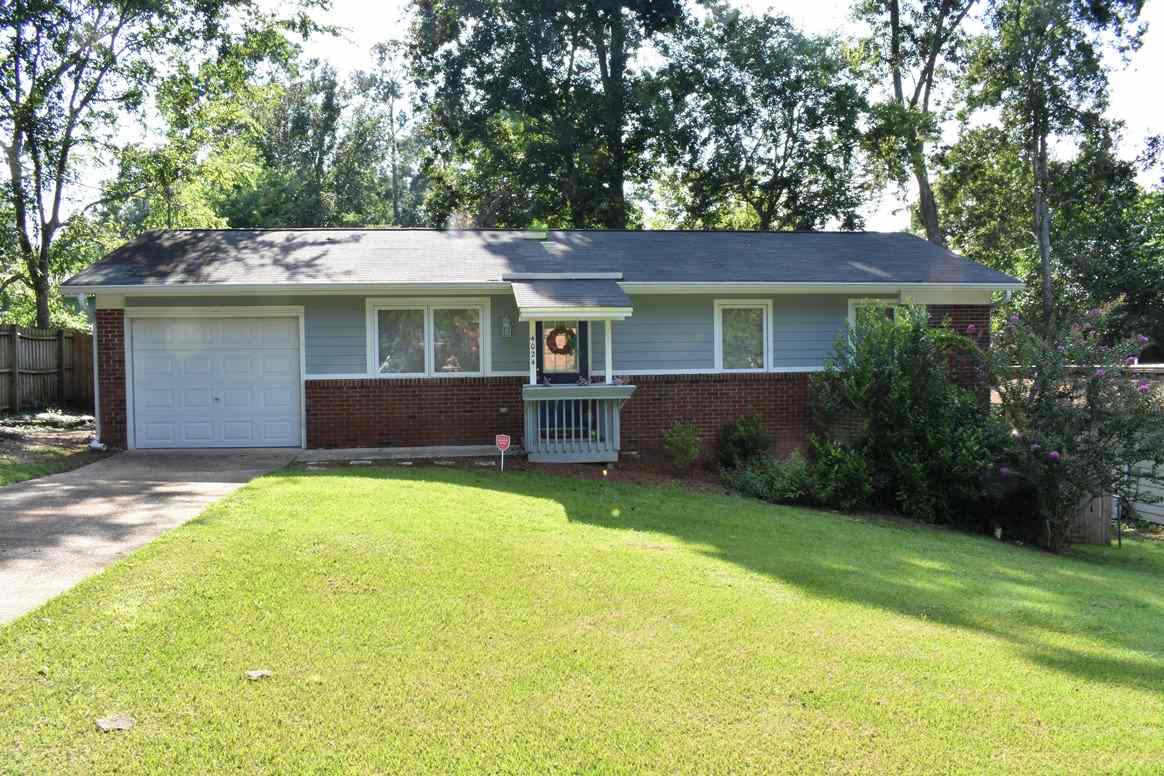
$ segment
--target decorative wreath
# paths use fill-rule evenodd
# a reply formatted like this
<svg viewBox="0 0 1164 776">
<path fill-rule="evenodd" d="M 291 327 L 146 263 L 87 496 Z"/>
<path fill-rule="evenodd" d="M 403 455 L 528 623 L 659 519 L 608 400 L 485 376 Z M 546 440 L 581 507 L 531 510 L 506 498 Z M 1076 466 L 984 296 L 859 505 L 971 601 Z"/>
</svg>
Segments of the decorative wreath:
<svg viewBox="0 0 1164 776">
<path fill-rule="evenodd" d="M 546 345 L 549 351 L 557 355 L 564 355 L 568 356 L 574 354 L 577 346 L 577 336 L 574 331 L 566 327 L 558 327 L 550 331 L 546 338 Z M 565 338 L 565 344 L 560 346 L 559 343 L 559 338 Z"/>
</svg>

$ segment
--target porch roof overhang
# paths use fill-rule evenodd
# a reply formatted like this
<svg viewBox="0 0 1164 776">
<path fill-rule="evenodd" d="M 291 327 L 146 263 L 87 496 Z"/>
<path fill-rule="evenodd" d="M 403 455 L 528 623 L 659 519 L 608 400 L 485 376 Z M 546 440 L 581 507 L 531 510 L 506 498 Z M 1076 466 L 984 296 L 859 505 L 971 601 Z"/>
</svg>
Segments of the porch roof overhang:
<svg viewBox="0 0 1164 776">
<path fill-rule="evenodd" d="M 620 286 L 615 277 L 603 279 L 569 278 L 511 280 L 511 286 L 522 321 L 564 318 L 583 320 L 621 320 L 630 316 L 633 311 L 630 299 Z"/>
</svg>

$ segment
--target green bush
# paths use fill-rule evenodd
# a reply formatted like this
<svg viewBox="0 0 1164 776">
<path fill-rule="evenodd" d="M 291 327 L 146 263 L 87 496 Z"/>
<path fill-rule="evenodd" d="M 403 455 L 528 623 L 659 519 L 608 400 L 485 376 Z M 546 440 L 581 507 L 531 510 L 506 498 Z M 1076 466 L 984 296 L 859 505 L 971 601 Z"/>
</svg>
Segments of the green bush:
<svg viewBox="0 0 1164 776">
<path fill-rule="evenodd" d="M 770 437 L 762 430 L 759 418 L 753 415 L 743 417 L 721 429 L 718 442 L 719 463 L 723 469 L 736 469 L 745 466 L 768 451 L 770 444 Z"/>
<path fill-rule="evenodd" d="M 870 507 L 875 490 L 871 468 L 863 450 L 815 436 L 810 438 L 812 448 L 812 460 L 810 466 L 812 499 L 823 506 L 845 511 L 852 511 Z"/>
<path fill-rule="evenodd" d="M 757 456 L 744 466 L 736 469 L 721 469 L 721 480 L 725 486 L 742 494 L 773 503 L 807 503 L 811 500 L 812 481 L 808 462 L 800 453 L 795 453 L 784 459 L 778 459 L 769 455 Z"/>
<path fill-rule="evenodd" d="M 981 356 L 971 340 L 948 327 L 933 328 L 923 307 L 899 307 L 894 318 L 873 314 L 861 318 L 859 331 L 842 336 L 826 370 L 813 380 L 813 398 L 817 417 L 825 428 L 844 426 L 857 431 L 843 437 L 860 464 L 844 460 L 839 444 L 819 446 L 820 471 L 832 468 L 869 484 L 872 491 L 865 505 L 897 510 L 910 517 L 928 522 L 963 523 L 979 498 L 981 478 L 987 474 L 1005 441 L 1005 433 L 980 390 L 959 384 L 953 367 L 978 370 L 982 365 Z M 851 500 L 819 478 L 817 488 L 837 495 L 824 501 Z"/>
<path fill-rule="evenodd" d="M 682 472 L 691 468 L 698 458 L 700 453 L 700 439 L 698 429 L 692 422 L 676 422 L 663 434 L 663 444 L 666 455 L 674 467 Z"/>
</svg>

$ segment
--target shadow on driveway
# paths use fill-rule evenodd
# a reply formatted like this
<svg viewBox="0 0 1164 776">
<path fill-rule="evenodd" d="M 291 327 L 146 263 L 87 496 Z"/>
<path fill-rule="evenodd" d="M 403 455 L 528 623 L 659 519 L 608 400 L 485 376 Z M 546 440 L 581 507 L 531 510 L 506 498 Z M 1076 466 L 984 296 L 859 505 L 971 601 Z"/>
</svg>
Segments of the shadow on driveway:
<svg viewBox="0 0 1164 776">
<path fill-rule="evenodd" d="M 0 488 L 0 623 L 7 622 L 35 608 L 120 557 L 201 513 L 209 504 L 229 494 L 257 476 L 287 465 L 300 451 L 296 449 L 271 450 L 139 451 L 122 453 L 83 468 Z"/>
</svg>

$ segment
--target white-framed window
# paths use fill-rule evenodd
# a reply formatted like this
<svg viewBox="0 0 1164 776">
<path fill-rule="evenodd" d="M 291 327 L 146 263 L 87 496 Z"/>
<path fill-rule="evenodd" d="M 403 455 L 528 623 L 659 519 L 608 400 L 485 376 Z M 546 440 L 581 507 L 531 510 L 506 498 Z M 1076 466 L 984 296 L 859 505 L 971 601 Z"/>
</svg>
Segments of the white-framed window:
<svg viewBox="0 0 1164 776">
<path fill-rule="evenodd" d="M 771 300 L 715 300 L 714 305 L 714 327 L 715 371 L 763 372 L 768 370 L 772 362 L 770 333 L 772 305 Z"/>
<path fill-rule="evenodd" d="M 850 331 L 857 331 L 860 317 L 876 310 L 881 310 L 886 317 L 892 319 L 896 317 L 896 311 L 899 304 L 898 300 L 887 298 L 848 299 L 848 324 Z"/>
<path fill-rule="evenodd" d="M 490 304 L 487 298 L 449 298 L 434 299 L 383 298 L 367 300 L 368 373 L 381 377 L 438 377 L 483 376 L 489 369 L 489 334 Z"/>
</svg>

